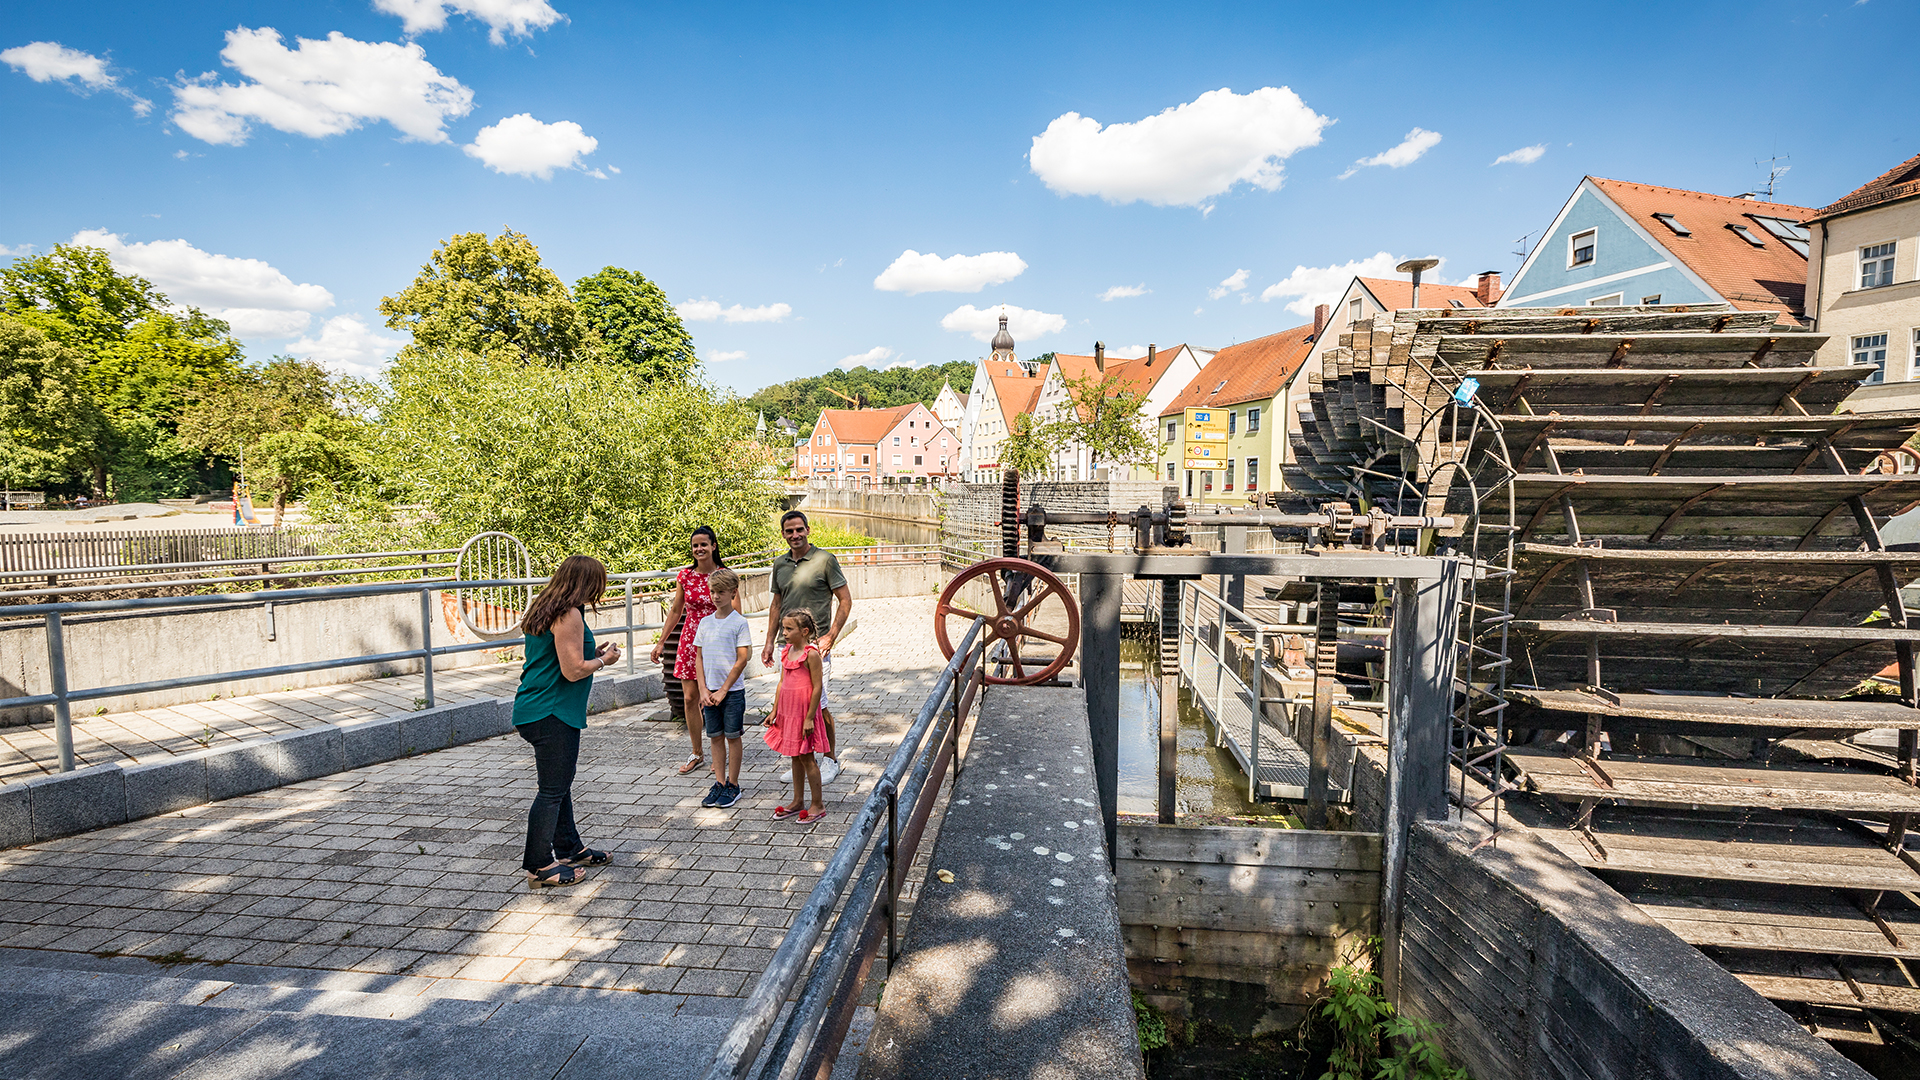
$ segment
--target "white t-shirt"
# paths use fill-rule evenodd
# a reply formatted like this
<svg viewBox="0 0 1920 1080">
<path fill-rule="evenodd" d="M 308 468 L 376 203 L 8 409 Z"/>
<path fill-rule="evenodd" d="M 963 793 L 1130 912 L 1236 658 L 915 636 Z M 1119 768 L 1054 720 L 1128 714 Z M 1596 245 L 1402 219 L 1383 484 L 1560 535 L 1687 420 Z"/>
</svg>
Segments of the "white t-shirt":
<svg viewBox="0 0 1920 1080">
<path fill-rule="evenodd" d="M 728 674 L 738 659 L 738 648 L 752 648 L 752 631 L 748 620 L 736 610 L 724 618 L 709 615 L 700 620 L 695 636 L 695 644 L 700 650 L 706 689 L 718 690 L 725 684 Z"/>
</svg>

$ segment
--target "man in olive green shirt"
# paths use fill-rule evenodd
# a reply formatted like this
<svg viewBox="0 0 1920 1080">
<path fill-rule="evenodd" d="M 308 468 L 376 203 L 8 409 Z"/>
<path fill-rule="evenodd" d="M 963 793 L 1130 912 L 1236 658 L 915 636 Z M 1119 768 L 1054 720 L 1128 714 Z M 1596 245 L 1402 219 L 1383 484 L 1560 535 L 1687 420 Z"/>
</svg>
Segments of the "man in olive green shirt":
<svg viewBox="0 0 1920 1080">
<path fill-rule="evenodd" d="M 831 710 L 830 686 L 833 646 L 848 618 L 852 605 L 850 587 L 833 553 L 809 544 L 810 527 L 805 515 L 796 509 L 785 514 L 779 524 L 791 550 L 775 558 L 772 563 L 768 628 L 762 659 L 763 666 L 772 667 L 776 642 L 782 641 L 781 624 L 783 611 L 811 610 L 819 636 L 816 640 L 822 655 L 821 717 L 826 726 L 830 750 L 827 755 L 838 761 L 838 746 Z"/>
</svg>

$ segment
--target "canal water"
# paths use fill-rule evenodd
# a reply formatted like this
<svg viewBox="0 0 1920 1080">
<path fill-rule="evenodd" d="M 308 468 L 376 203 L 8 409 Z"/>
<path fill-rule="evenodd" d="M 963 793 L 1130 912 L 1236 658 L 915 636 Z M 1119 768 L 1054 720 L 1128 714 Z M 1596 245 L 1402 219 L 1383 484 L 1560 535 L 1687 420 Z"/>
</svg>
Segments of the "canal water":
<svg viewBox="0 0 1920 1080">
<path fill-rule="evenodd" d="M 1124 639 L 1121 652 L 1120 731 L 1117 810 L 1122 814 L 1150 816 L 1156 814 L 1160 696 L 1156 645 L 1136 639 Z M 1176 794 L 1179 814 L 1197 816 L 1283 818 L 1293 812 L 1291 805 L 1271 802 L 1255 804 L 1248 800 L 1247 778 L 1227 749 L 1214 746 L 1212 731 L 1202 711 L 1190 701 L 1184 690 L 1181 695 Z"/>
</svg>

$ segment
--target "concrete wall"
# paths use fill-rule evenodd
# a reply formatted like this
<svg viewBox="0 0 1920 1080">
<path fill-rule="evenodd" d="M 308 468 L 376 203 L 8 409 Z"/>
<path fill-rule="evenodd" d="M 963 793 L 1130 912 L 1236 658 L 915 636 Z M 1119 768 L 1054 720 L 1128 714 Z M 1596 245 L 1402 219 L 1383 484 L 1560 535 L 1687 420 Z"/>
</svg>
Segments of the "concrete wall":
<svg viewBox="0 0 1920 1080">
<path fill-rule="evenodd" d="M 1828 1080 L 1867 1080 L 1868 1075 L 1701 953 L 1652 921 L 1606 884 L 1545 844 L 1519 832 L 1503 832 L 1497 843 L 1478 846 L 1486 835 L 1477 825 L 1417 823 L 1411 834 L 1403 926 L 1401 1006 L 1409 1013 L 1445 1024 L 1443 1037 L 1452 1058 L 1478 1080 L 1639 1080 L 1781 1080 L 1819 1076 Z"/>
<path fill-rule="evenodd" d="M 1381 847 L 1378 834 L 1232 827 L 1190 827 L 1122 824 L 1116 875 L 1122 929 L 1131 981 L 1152 1005 L 1179 1019 L 1200 1016 L 1247 1036 L 1286 1031 L 1297 1027 L 1331 969 L 1378 931 Z"/>
</svg>

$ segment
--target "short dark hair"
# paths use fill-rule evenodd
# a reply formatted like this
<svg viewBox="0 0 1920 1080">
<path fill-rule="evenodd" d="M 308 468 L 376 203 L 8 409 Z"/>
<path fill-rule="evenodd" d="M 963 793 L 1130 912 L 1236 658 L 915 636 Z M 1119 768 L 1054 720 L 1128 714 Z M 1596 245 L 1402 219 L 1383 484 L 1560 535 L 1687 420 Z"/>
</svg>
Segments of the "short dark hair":
<svg viewBox="0 0 1920 1080">
<path fill-rule="evenodd" d="M 790 510 L 783 515 L 778 524 L 783 531 L 787 522 L 793 519 L 799 519 L 802 523 L 810 528 L 810 524 L 805 514 L 797 509 Z"/>
</svg>

